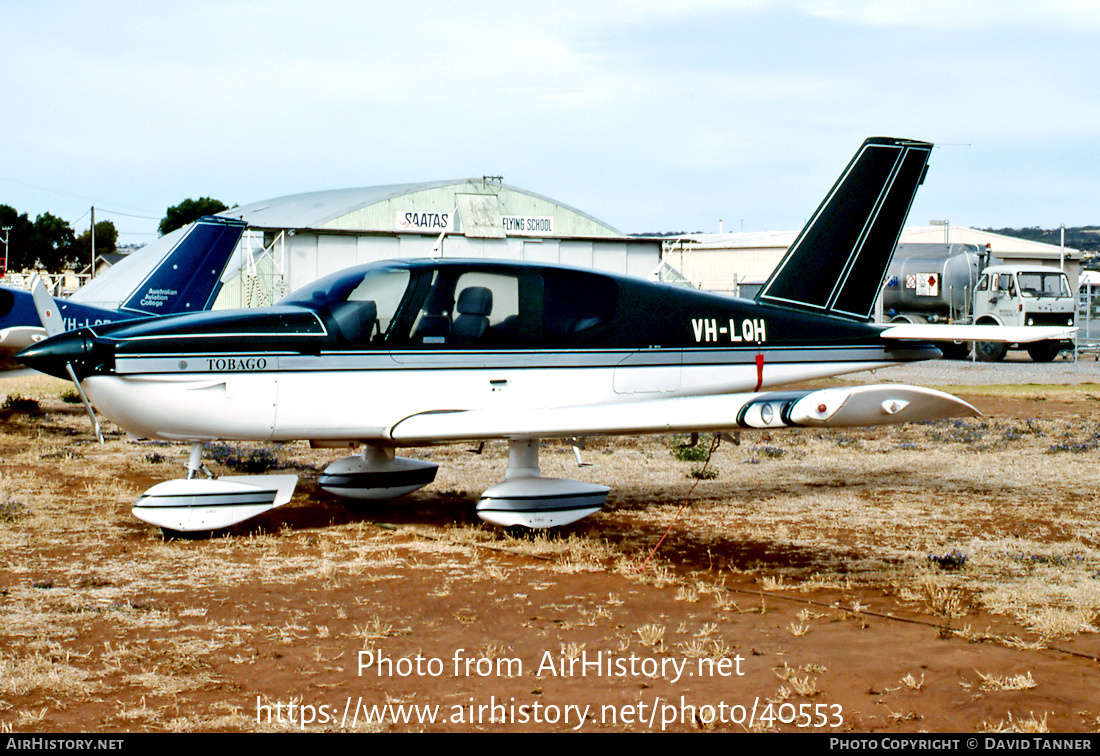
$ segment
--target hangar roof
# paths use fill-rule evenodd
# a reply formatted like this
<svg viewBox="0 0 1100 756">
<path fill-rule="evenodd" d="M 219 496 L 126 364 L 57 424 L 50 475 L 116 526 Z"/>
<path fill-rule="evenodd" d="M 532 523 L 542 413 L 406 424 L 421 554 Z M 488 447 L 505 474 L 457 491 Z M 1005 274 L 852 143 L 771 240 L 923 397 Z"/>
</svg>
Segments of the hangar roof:
<svg viewBox="0 0 1100 756">
<path fill-rule="evenodd" d="M 1033 241 L 962 226 L 950 226 L 948 230 L 950 243 L 960 243 L 975 244 L 983 247 L 988 243 L 994 256 L 1005 258 L 1032 257 L 1058 260 L 1062 249 L 1057 245 Z M 944 226 L 925 226 L 904 229 L 900 243 L 942 243 L 944 239 Z M 1067 246 L 1064 251 L 1066 259 L 1081 259 L 1083 252 Z"/>
<path fill-rule="evenodd" d="M 718 234 L 691 234 L 668 240 L 669 242 L 682 241 L 683 248 L 688 251 L 704 251 L 725 252 L 743 250 L 775 249 L 783 252 L 794 242 L 798 232 L 794 231 L 749 232 Z M 1000 257 L 1034 257 L 1058 259 L 1061 251 L 1058 245 L 1031 241 L 962 226 L 950 226 L 948 230 L 950 243 L 975 244 L 982 247 L 989 243 L 994 255 Z M 930 243 L 935 244 L 945 243 L 944 227 L 939 226 L 904 227 L 898 244 Z M 1082 255 L 1081 250 L 1065 247 L 1066 259 L 1079 259 Z"/>
<path fill-rule="evenodd" d="M 490 179 L 459 179 L 320 191 L 285 196 L 252 203 L 224 211 L 221 215 L 243 219 L 253 228 L 357 232 L 438 234 L 445 229 L 480 236 L 505 236 L 501 218 L 551 218 L 552 222 L 542 224 L 540 230 L 553 229 L 538 236 L 571 237 L 623 237 L 621 233 L 590 215 L 546 197 Z M 408 214 L 432 218 L 436 223 L 402 225 L 401 219 Z M 457 228 L 451 225 L 457 209 Z"/>
<path fill-rule="evenodd" d="M 665 240 L 665 257 L 672 257 L 673 264 L 696 285 L 712 291 L 729 291 L 739 282 L 765 280 L 798 235 L 795 231 L 715 234 L 691 234 Z M 1026 240 L 962 226 L 948 226 L 949 242 L 953 244 L 973 244 L 982 247 L 989 243 L 993 256 L 1007 262 L 1044 261 L 1057 265 L 1062 257 L 1060 246 Z M 945 228 L 941 226 L 904 227 L 898 244 L 945 244 Z M 1064 253 L 1064 261 L 1079 261 L 1084 254 L 1079 250 L 1067 247 Z M 1071 273 L 1071 284 L 1076 280 Z"/>
</svg>

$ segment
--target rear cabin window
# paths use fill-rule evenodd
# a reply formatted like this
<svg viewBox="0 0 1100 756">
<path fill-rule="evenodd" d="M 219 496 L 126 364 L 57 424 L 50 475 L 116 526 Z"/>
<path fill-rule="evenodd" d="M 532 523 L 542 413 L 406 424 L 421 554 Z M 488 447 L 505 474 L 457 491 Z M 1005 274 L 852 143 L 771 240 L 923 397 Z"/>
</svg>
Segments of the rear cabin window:
<svg viewBox="0 0 1100 756">
<path fill-rule="evenodd" d="M 547 270 L 544 279 L 543 336 L 549 344 L 567 347 L 595 331 L 613 319 L 618 306 L 618 286 L 613 280 L 599 275 L 578 274 L 567 271 Z"/>
</svg>

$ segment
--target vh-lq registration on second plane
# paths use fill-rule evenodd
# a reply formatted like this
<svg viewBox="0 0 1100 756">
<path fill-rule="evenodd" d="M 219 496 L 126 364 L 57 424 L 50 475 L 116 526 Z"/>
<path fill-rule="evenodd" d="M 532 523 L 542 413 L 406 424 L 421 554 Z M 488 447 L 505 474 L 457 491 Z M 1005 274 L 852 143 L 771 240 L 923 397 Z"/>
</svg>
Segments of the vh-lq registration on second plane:
<svg viewBox="0 0 1100 756">
<path fill-rule="evenodd" d="M 292 475 L 211 477 L 201 463 L 203 444 L 215 440 L 307 440 L 322 446 L 362 445 L 364 451 L 331 464 L 320 477 L 319 486 L 339 496 L 382 499 L 400 496 L 433 482 L 436 464 L 394 456 L 396 448 L 469 440 L 506 439 L 511 450 L 503 481 L 484 491 L 476 508 L 481 517 L 496 524 L 541 527 L 566 524 L 601 509 L 608 487 L 539 476 L 538 440 L 600 435 L 889 424 L 978 414 L 969 404 L 942 392 L 898 384 L 774 392 L 775 386 L 939 356 L 928 335 L 871 323 L 872 309 L 912 200 L 925 174 L 931 143 L 877 137 L 864 143 L 755 300 L 742 300 L 590 270 L 502 261 L 434 259 L 375 263 L 319 279 L 270 308 L 192 314 L 128 324 L 89 327 L 49 339 L 22 352 L 19 359 L 44 373 L 75 376 L 96 408 L 135 437 L 191 442 L 187 478 L 157 484 L 136 501 L 134 515 L 167 531 L 208 531 L 231 525 L 290 500 L 297 478 Z"/>
</svg>

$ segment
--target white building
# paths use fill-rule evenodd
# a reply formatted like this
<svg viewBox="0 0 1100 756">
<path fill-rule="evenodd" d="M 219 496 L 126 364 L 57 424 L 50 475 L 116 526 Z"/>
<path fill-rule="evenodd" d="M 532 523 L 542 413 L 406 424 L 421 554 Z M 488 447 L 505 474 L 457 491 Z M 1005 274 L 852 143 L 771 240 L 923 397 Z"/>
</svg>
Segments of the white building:
<svg viewBox="0 0 1100 756">
<path fill-rule="evenodd" d="M 795 239 L 798 232 L 748 232 L 744 233 L 690 235 L 665 241 L 664 260 L 679 271 L 694 285 L 702 289 L 742 296 L 754 296 L 756 287 L 750 285 L 764 283 Z M 1025 240 L 965 227 L 943 226 L 924 226 L 904 229 L 898 244 L 972 244 L 981 247 L 989 246 L 992 256 L 1007 263 L 1040 264 L 1056 268 L 1063 266 L 1070 280 L 1071 287 L 1076 287 L 1080 272 L 1082 254 L 1079 250 Z"/>
<path fill-rule="evenodd" d="M 483 178 L 312 192 L 256 202 L 221 213 L 248 222 L 239 276 L 228 280 L 214 307 L 220 308 L 270 304 L 288 292 L 339 269 L 378 260 L 426 257 L 502 258 L 566 264 L 643 277 L 648 275 L 661 263 L 661 240 L 629 237 L 589 215 L 548 198 L 504 184 L 498 179 Z"/>
</svg>

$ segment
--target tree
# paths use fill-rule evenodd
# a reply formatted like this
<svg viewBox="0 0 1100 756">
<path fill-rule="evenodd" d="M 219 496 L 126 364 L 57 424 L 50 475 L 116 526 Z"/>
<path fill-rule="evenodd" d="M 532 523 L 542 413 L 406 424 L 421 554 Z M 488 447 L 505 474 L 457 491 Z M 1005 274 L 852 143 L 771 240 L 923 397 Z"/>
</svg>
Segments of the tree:
<svg viewBox="0 0 1100 756">
<path fill-rule="evenodd" d="M 112 221 L 102 221 L 95 224 L 95 251 L 97 256 L 114 253 L 117 249 L 118 232 Z M 76 238 L 76 252 L 82 262 L 91 264 L 91 230 L 89 229 Z"/>
<path fill-rule="evenodd" d="M 165 217 L 161 221 L 158 228 L 160 235 L 167 234 L 192 222 L 205 215 L 212 215 L 230 208 L 219 200 L 207 197 L 202 197 L 198 199 L 187 199 L 177 205 L 167 208 Z"/>
<path fill-rule="evenodd" d="M 15 209 L 6 205 L 0 205 L 0 227 L 6 227 L 11 230 L 0 233 L 6 237 L 9 243 L 4 251 L 7 256 L 7 270 L 18 271 L 31 267 L 34 258 L 30 258 L 32 237 L 34 233 L 34 226 L 25 212 L 21 214 Z"/>
<path fill-rule="evenodd" d="M 33 223 L 29 221 L 28 216 L 7 205 L 0 205 L 0 226 L 11 228 L 6 233 L 8 240 L 8 253 L 7 270 L 17 271 L 35 268 L 57 273 L 76 264 L 80 260 L 74 232 L 68 222 L 47 212 L 38 216 Z"/>
<path fill-rule="evenodd" d="M 39 215 L 34 223 L 28 259 L 32 265 L 50 272 L 59 272 L 67 268 L 75 266 L 80 260 L 75 240 L 75 234 L 69 223 L 47 212 Z"/>
<path fill-rule="evenodd" d="M 7 259 L 7 270 L 16 271 L 36 269 L 57 273 L 90 261 L 90 238 L 81 244 L 68 222 L 47 212 L 39 215 L 32 223 L 28 216 L 7 205 L 0 205 L 0 227 L 9 227 L 8 231 L 1 233 L 8 238 Z M 110 221 L 96 223 L 97 249 L 104 252 L 114 251 L 117 240 L 117 232 Z M 86 232 L 81 238 L 89 236 Z"/>
</svg>

